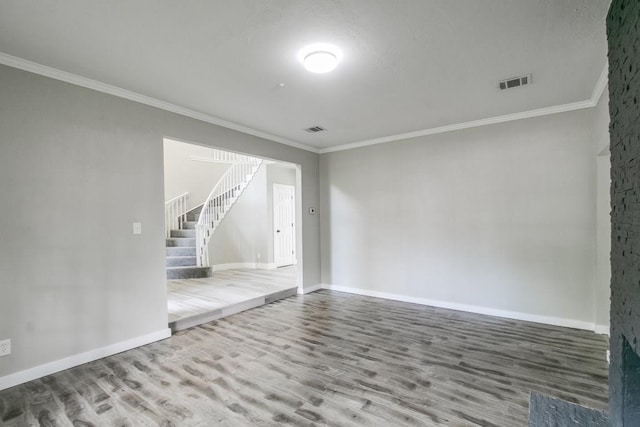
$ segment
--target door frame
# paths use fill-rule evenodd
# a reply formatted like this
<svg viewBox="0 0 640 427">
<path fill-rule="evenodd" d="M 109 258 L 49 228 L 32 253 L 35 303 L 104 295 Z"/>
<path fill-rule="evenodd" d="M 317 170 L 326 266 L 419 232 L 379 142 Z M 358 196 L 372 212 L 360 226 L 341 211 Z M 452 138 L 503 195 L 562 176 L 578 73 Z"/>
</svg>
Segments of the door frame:
<svg viewBox="0 0 640 427">
<path fill-rule="evenodd" d="M 291 265 L 297 265 L 297 241 L 296 236 L 297 212 L 296 205 L 297 207 L 296 187 L 295 185 L 274 183 L 272 185 L 272 224 L 273 250 L 273 261 L 276 268 L 279 267 Z M 278 238 L 277 238 L 276 209 L 277 205 L 276 200 L 278 194 L 284 189 L 291 194 L 292 198 L 290 205 L 290 217 L 292 222 L 291 233 L 291 242 L 292 254 L 291 263 L 287 262 L 280 262 L 277 257 L 278 250 L 277 246 Z"/>
</svg>

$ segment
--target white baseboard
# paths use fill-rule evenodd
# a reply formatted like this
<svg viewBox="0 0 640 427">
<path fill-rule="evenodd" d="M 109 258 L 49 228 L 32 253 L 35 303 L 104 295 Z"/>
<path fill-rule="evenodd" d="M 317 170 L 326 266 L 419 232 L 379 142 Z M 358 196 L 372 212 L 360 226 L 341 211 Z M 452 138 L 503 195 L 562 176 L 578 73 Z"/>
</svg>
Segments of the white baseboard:
<svg viewBox="0 0 640 427">
<path fill-rule="evenodd" d="M 8 375 L 0 378 L 0 391 L 29 381 L 30 381 L 86 363 L 109 356 L 167 338 L 171 337 L 171 330 L 167 328 L 156 332 L 124 341 L 58 360 L 41 365 Z"/>
<path fill-rule="evenodd" d="M 302 289 L 299 286 L 298 290 L 298 294 L 302 295 L 311 293 L 319 290 L 324 288 L 325 285 L 319 284 L 315 285 L 314 285 L 306 287 Z"/>
<path fill-rule="evenodd" d="M 596 324 L 594 329 L 595 333 L 609 336 L 610 332 L 610 326 L 608 325 L 600 325 Z"/>
<path fill-rule="evenodd" d="M 244 262 L 239 263 L 231 263 L 212 265 L 212 271 L 218 271 L 234 269 L 262 269 L 267 270 L 276 269 L 277 267 L 275 263 L 266 263 Z"/>
<path fill-rule="evenodd" d="M 596 327 L 594 323 L 571 319 L 543 316 L 519 312 L 502 310 L 486 307 L 455 303 L 409 296 L 342 286 L 332 285 L 322 285 L 322 288 L 336 291 L 343 292 L 398 301 L 413 303 L 430 306 L 474 313 L 525 321 L 579 329 L 594 331 Z"/>
</svg>

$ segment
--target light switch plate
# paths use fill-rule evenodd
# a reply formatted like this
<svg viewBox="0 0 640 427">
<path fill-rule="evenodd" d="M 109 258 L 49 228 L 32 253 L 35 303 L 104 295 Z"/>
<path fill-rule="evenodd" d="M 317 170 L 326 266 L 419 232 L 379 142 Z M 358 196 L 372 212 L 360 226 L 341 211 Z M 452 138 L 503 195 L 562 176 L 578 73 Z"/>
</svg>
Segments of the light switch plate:
<svg viewBox="0 0 640 427">
<path fill-rule="evenodd" d="M 0 357 L 2 356 L 6 356 L 11 354 L 11 340 L 7 339 L 7 340 L 0 341 Z"/>
<path fill-rule="evenodd" d="M 139 222 L 134 222 L 133 225 L 133 233 L 134 235 L 138 235 L 142 234 L 142 224 Z"/>
</svg>

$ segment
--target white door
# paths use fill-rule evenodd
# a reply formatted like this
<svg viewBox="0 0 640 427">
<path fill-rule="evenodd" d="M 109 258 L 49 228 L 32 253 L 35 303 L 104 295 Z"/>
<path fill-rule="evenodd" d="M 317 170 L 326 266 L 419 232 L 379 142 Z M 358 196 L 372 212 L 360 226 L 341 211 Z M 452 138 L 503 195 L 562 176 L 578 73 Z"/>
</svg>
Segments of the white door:
<svg viewBox="0 0 640 427">
<path fill-rule="evenodd" d="M 274 261 L 277 267 L 295 264 L 295 187 L 290 185 L 277 184 L 273 184 L 273 211 L 274 253 Z"/>
</svg>

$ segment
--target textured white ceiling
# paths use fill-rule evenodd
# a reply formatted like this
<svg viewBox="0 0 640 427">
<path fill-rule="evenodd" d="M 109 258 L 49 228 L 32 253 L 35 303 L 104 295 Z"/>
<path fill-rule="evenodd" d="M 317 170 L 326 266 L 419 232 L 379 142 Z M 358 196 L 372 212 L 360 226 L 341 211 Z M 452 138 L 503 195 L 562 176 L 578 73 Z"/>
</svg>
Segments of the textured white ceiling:
<svg viewBox="0 0 640 427">
<path fill-rule="evenodd" d="M 1 0 L 0 5 L 0 52 L 12 55 L 162 100 L 286 139 L 321 148 L 580 101 L 589 99 L 606 60 L 605 18 L 610 0 L 229 0 L 225 1 L 125 0 L 98 1 L 80 0 L 49 1 L 33 0 Z M 345 58 L 334 73 L 319 75 L 306 72 L 295 56 L 300 48 L 314 42 L 326 42 L 341 46 Z M 532 73 L 533 85 L 504 92 L 497 90 L 497 80 Z M 303 130 L 317 124 L 329 131 L 312 135 Z"/>
</svg>

